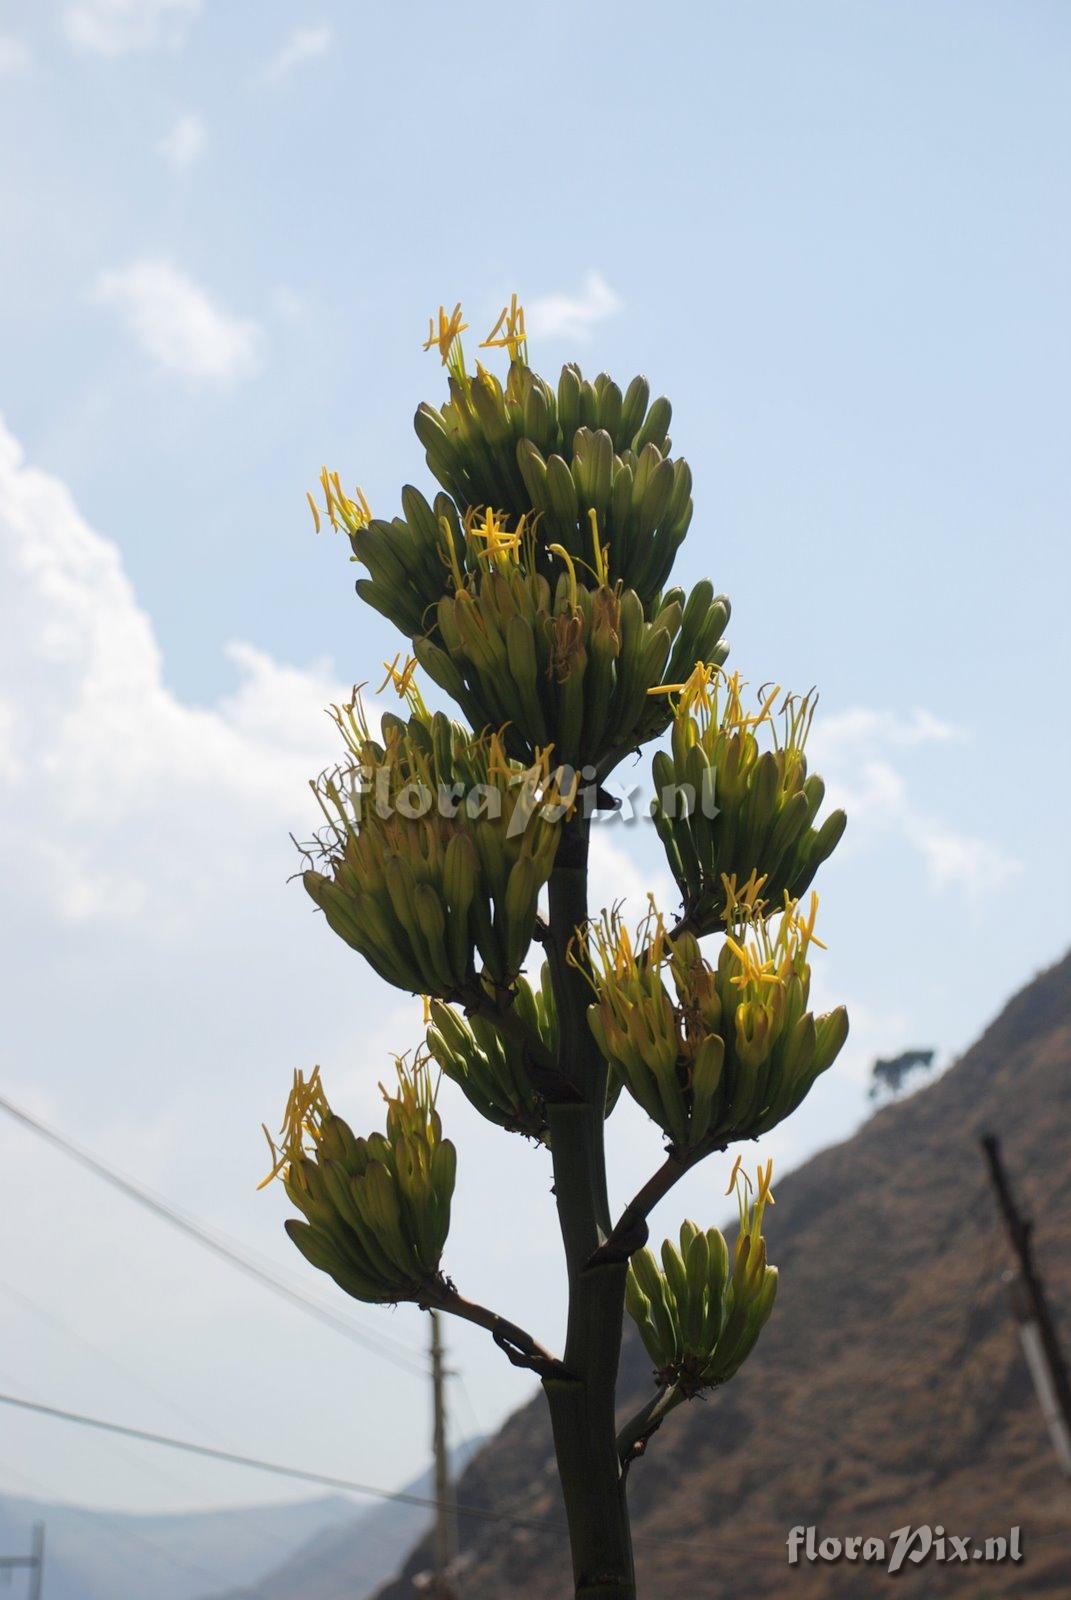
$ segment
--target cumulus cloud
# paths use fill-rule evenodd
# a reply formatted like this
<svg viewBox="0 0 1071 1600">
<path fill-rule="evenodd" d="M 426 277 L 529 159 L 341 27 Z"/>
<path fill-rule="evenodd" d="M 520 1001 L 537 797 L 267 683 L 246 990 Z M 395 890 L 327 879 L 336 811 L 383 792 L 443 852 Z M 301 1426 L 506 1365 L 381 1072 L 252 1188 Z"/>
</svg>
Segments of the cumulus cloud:
<svg viewBox="0 0 1071 1600">
<path fill-rule="evenodd" d="M 528 333 L 535 338 L 586 340 L 596 324 L 618 313 L 623 307 L 623 301 L 597 270 L 587 272 L 581 291 L 577 294 L 555 293 L 533 299 L 526 307 L 526 324 Z"/>
<path fill-rule="evenodd" d="M 23 40 L 13 35 L 0 34 L 0 77 L 17 74 L 26 71 L 31 60 L 29 48 Z"/>
<path fill-rule="evenodd" d="M 111 58 L 132 52 L 163 48 L 175 48 L 182 43 L 189 25 L 201 9 L 203 0 L 76 0 L 63 13 L 64 30 L 70 43 L 77 48 Z"/>
<path fill-rule="evenodd" d="M 196 896 L 194 861 L 207 872 L 222 870 L 213 856 L 212 838 L 232 839 L 233 824 L 257 831 L 270 827 L 283 839 L 289 826 L 308 829 L 305 779 L 323 765 L 333 746 L 322 708 L 344 692 L 324 660 L 302 668 L 284 666 L 251 645 L 234 642 L 227 651 L 238 673 L 237 687 L 211 710 L 183 704 L 166 686 L 159 648 L 149 618 L 139 606 L 115 545 L 88 528 L 62 482 L 27 465 L 15 440 L 0 424 L 0 565 L 5 598 L 0 678 L 11 687 L 0 705 L 0 795 L 6 796 L 7 826 L 20 837 L 22 869 L 63 920 L 135 918 L 150 900 L 177 908 Z M 223 832 L 209 820 L 213 811 L 231 820 Z"/>
<path fill-rule="evenodd" d="M 201 157 L 207 147 L 207 130 L 202 117 L 192 113 L 187 113 L 178 117 L 166 135 L 158 144 L 159 152 L 174 170 L 180 172 L 187 170 Z"/>
<path fill-rule="evenodd" d="M 333 40 L 333 31 L 327 24 L 296 27 L 275 55 L 263 66 L 262 75 L 265 82 L 274 85 L 280 84 L 300 65 L 324 55 L 330 47 Z"/>
<path fill-rule="evenodd" d="M 955 891 L 974 906 L 1008 885 L 1021 871 L 1021 863 L 994 843 L 950 823 L 919 802 L 896 760 L 907 752 L 928 745 L 946 745 L 964 741 L 966 731 L 920 708 L 907 715 L 887 709 L 857 707 L 817 719 L 808 748 L 809 757 L 826 780 L 831 804 L 846 808 L 850 817 L 849 846 L 875 835 L 897 835 L 922 858 L 930 887 L 937 892 Z"/>
<path fill-rule="evenodd" d="M 143 258 L 117 269 L 101 272 L 91 290 L 92 301 L 115 310 L 140 348 L 161 370 L 191 379 L 226 385 L 254 376 L 263 364 L 264 333 L 257 321 L 236 316 L 218 303 L 205 289 L 167 259 Z"/>
</svg>

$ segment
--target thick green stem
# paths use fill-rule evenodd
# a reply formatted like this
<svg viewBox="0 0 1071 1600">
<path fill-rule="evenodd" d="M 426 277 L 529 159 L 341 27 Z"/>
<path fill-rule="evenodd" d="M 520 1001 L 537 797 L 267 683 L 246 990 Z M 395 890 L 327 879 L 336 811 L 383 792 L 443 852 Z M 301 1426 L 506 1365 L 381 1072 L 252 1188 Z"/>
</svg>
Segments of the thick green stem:
<svg viewBox="0 0 1071 1600">
<path fill-rule="evenodd" d="M 635 1587 L 625 1486 L 615 1435 L 615 1391 L 624 1307 L 625 1262 L 592 1260 L 611 1230 L 604 1157 L 606 1066 L 589 1030 L 586 1014 L 592 996 L 586 977 L 575 963 L 579 956 L 573 937 L 587 917 L 588 822 L 579 817 L 565 827 L 549 889 L 548 950 L 560 1026 L 560 1071 L 578 1098 L 548 1105 L 556 1198 L 568 1269 L 570 1303 L 563 1371 L 544 1377 L 569 1528 L 577 1600 L 635 1600 Z"/>
</svg>

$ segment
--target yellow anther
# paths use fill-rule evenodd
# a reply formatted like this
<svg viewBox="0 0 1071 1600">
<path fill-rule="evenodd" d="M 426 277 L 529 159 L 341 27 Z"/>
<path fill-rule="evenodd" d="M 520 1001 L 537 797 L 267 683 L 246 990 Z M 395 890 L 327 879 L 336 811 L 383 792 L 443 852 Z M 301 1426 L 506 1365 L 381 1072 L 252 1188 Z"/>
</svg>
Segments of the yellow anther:
<svg viewBox="0 0 1071 1600">
<path fill-rule="evenodd" d="M 416 657 L 407 657 L 402 667 L 398 669 L 399 654 L 394 657 L 391 663 L 382 663 L 387 674 L 375 693 L 382 693 L 388 684 L 392 684 L 400 698 L 408 698 L 413 690 L 413 680 L 418 664 Z"/>
<path fill-rule="evenodd" d="M 649 695 L 677 695 L 679 699 L 677 712 L 686 712 L 697 704 L 708 710 L 712 702 L 710 692 L 721 670 L 698 660 L 687 680 L 678 683 L 657 685 L 648 690 Z"/>
<path fill-rule="evenodd" d="M 761 898 L 761 891 L 767 880 L 766 874 L 760 876 L 756 867 L 742 886 L 738 890 L 735 872 L 731 875 L 721 874 L 721 880 L 727 904 L 721 918 L 730 926 L 739 922 L 750 922 L 762 915 L 764 903 Z"/>
<path fill-rule="evenodd" d="M 484 547 L 478 554 L 497 565 L 518 560 L 525 529 L 525 517 L 521 517 L 516 528 L 511 533 L 507 526 L 506 513 L 497 513 L 492 507 L 482 508 L 474 507 L 467 512 L 463 523 L 467 538 L 483 541 Z M 477 523 L 477 518 L 482 512 L 482 523 Z"/>
<path fill-rule="evenodd" d="M 461 321 L 461 305 L 459 301 L 448 318 L 443 306 L 439 306 L 438 321 L 438 329 L 436 329 L 434 317 L 429 318 L 429 336 L 422 348 L 427 351 L 434 347 L 438 347 L 443 365 L 448 364 L 455 341 L 459 340 L 459 336 L 468 326 Z"/>
<path fill-rule="evenodd" d="M 321 470 L 320 482 L 324 495 L 326 514 L 333 529 L 338 530 L 341 523 L 350 534 L 361 530 L 368 526 L 372 519 L 371 509 L 360 486 L 356 490 L 357 500 L 352 500 L 342 489 L 338 473 L 330 473 L 325 465 Z M 318 509 L 312 496 L 307 495 L 318 533 L 320 527 Z"/>
<path fill-rule="evenodd" d="M 524 308 L 520 305 L 514 292 L 509 307 L 504 307 L 491 331 L 479 348 L 504 348 L 508 350 L 511 361 L 526 360 L 527 352 Z"/>
<path fill-rule="evenodd" d="M 284 1173 L 293 1161 L 300 1159 L 306 1150 L 306 1138 L 314 1147 L 320 1140 L 323 1121 L 332 1114 L 321 1083 L 320 1069 L 317 1065 L 307 1081 L 300 1070 L 295 1071 L 280 1131 L 280 1142 L 278 1148 L 265 1125 L 264 1130 L 273 1159 L 273 1168 L 258 1186 L 258 1190 L 264 1188 L 276 1177 Z"/>
<path fill-rule="evenodd" d="M 319 511 L 314 498 L 311 492 L 307 492 L 306 497 L 313 517 L 315 529 L 317 535 L 321 530 L 321 521 Z"/>
</svg>

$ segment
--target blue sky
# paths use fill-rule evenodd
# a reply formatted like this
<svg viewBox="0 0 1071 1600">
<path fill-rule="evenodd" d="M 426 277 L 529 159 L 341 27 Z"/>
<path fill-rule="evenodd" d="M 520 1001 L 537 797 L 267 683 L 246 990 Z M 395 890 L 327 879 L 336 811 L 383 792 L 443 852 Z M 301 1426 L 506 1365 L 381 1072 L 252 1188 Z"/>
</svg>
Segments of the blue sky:
<svg viewBox="0 0 1071 1600">
<path fill-rule="evenodd" d="M 821 687 L 814 760 L 850 811 L 849 836 L 823 874 L 821 999 L 849 1003 L 854 1033 L 843 1062 L 770 1146 L 783 1169 L 858 1123 L 873 1055 L 920 1043 L 952 1059 L 1014 989 L 1066 947 L 1069 264 L 1068 13 L 1058 4 L 841 4 L 540 6 L 530 17 L 487 5 L 380 7 L 168 0 L 70 0 L 51 6 L 0 5 L 0 388 L 0 608 L 0 822 L 7 900 L 4 1090 L 165 1194 L 304 1275 L 281 1233 L 282 1196 L 257 1197 L 259 1121 L 277 1116 L 292 1068 L 320 1061 L 338 1110 L 372 1121 L 390 1047 L 415 1043 L 420 1013 L 332 941 L 293 885 L 288 830 L 308 831 L 307 777 L 334 756 L 324 704 L 399 648 L 386 623 L 356 602 L 344 548 L 310 529 L 303 496 L 326 459 L 389 516 L 403 482 L 428 480 L 409 422 L 418 400 L 441 395 L 441 369 L 419 347 L 430 311 L 460 299 L 479 334 L 514 288 L 529 305 L 534 363 L 644 373 L 675 402 L 674 440 L 696 473 L 696 518 L 678 569 L 683 582 L 707 574 L 733 598 L 732 659 L 752 680 Z M 4 1266 L 0 1270 L 0 1376 L 18 1393 L 390 1485 L 418 1470 L 427 1452 L 424 1388 L 284 1310 L 9 1128 L 0 1126 Z M 449 1091 L 443 1106 L 462 1153 L 458 1212 L 447 1260 L 462 1286 L 556 1342 L 562 1307 L 546 1162 L 475 1120 Z M 130 1507 L 222 1503 L 278 1493 L 229 1469 L 206 1471 L 17 1419 L 0 1486 Z M 529 1387 L 472 1332 L 453 1330 L 459 1432 L 492 1425 Z M 605 897 L 665 882 L 657 840 L 637 828 L 600 836 L 596 885 Z M 625 1109 L 614 1120 L 613 1186 L 624 1200 L 658 1155 L 653 1131 Z M 715 1161 L 657 1219 L 721 1218 L 725 1175 Z M 359 1313 L 411 1346 L 425 1337 L 416 1312 Z M 503 1188 L 527 1253 L 512 1255 L 504 1232 Z"/>
</svg>

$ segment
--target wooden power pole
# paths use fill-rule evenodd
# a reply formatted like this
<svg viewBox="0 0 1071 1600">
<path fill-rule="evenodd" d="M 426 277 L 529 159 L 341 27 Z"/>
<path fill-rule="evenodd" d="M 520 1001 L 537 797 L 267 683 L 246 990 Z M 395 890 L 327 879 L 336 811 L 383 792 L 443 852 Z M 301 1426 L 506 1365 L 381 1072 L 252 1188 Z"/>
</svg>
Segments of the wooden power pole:
<svg viewBox="0 0 1071 1600">
<path fill-rule="evenodd" d="M 1056 1455 L 1065 1474 L 1071 1477 L 1071 1380 L 1041 1279 L 1034 1263 L 1032 1222 L 1019 1211 L 1002 1161 L 998 1137 L 988 1133 L 980 1140 L 1008 1237 L 1018 1262 L 1018 1272 L 1012 1278 L 1012 1300 L 1024 1353 Z"/>
<path fill-rule="evenodd" d="M 435 1498 L 434 1575 L 432 1593 L 436 1600 L 457 1600 L 451 1574 L 456 1555 L 456 1530 L 447 1442 L 445 1389 L 446 1373 L 440 1314 L 431 1311 L 431 1351 L 433 1386 L 433 1442 Z"/>
</svg>

